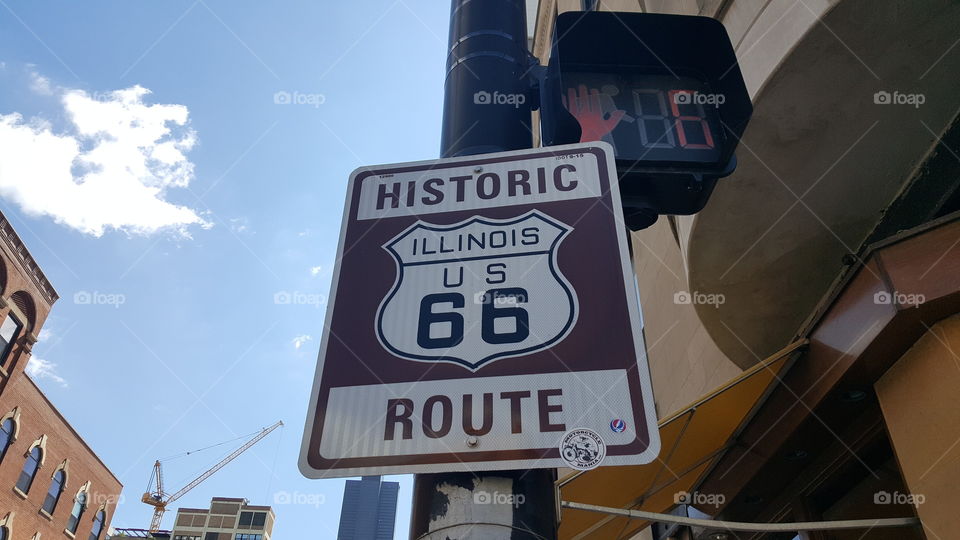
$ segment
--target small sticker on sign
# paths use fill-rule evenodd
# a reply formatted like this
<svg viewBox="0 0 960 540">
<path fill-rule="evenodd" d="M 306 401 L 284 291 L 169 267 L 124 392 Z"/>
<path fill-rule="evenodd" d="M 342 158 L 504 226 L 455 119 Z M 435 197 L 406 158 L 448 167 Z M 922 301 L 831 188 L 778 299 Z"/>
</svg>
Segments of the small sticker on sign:
<svg viewBox="0 0 960 540">
<path fill-rule="evenodd" d="M 606 455 L 606 446 L 599 433 L 587 428 L 577 428 L 566 433 L 562 438 L 559 448 L 561 457 L 569 467 L 579 470 L 589 470 L 598 467 Z"/>
</svg>

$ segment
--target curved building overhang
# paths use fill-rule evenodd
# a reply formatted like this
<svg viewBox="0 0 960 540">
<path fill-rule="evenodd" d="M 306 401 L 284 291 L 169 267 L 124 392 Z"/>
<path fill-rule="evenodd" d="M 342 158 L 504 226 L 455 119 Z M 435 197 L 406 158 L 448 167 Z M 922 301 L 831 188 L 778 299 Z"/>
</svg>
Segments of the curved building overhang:
<svg viewBox="0 0 960 540">
<path fill-rule="evenodd" d="M 886 210 L 956 116 L 960 101 L 960 50 L 957 29 L 960 19 L 960 4 L 943 0 L 895 1 L 845 0 L 838 2 L 771 2 L 739 45 L 738 55 L 755 104 L 754 116 L 737 151 L 739 164 L 735 175 L 719 183 L 708 206 L 697 216 L 677 218 L 692 292 L 724 295 L 723 305 L 696 305 L 699 317 L 720 349 L 743 368 L 788 343 L 844 268 L 844 255 L 857 252 Z M 883 103 L 885 98 L 909 103 Z"/>
</svg>

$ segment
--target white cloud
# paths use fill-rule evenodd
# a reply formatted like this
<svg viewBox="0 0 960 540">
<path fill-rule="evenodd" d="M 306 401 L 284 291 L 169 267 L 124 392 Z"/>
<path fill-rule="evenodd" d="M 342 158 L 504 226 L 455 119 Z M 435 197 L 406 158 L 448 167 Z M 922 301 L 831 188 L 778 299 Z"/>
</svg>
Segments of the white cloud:
<svg viewBox="0 0 960 540">
<path fill-rule="evenodd" d="M 310 268 L 310 272 L 311 276 L 315 277 L 320 274 L 323 270 L 323 266 L 322 265 L 318 265 Z"/>
<path fill-rule="evenodd" d="M 312 340 L 312 337 L 309 335 L 303 334 L 305 335 L 300 335 L 293 338 L 292 343 L 296 349 L 300 349 L 302 345 Z"/>
<path fill-rule="evenodd" d="M 182 105 L 146 104 L 143 100 L 151 91 L 139 86 L 92 96 L 81 90 L 57 89 L 70 128 L 57 134 L 48 122 L 36 119 L 26 120 L 18 113 L 0 115 L 0 195 L 15 202 L 28 214 L 51 217 L 57 222 L 87 234 L 100 237 L 108 228 L 135 234 L 149 234 L 171 228 L 187 237 L 190 225 L 212 226 L 193 209 L 165 200 L 169 188 L 187 188 L 194 175 L 194 164 L 184 155 L 196 145 L 196 134 L 188 125 L 188 108 Z"/>
<path fill-rule="evenodd" d="M 41 343 L 49 340 L 54 335 L 53 331 L 47 328 L 42 328 L 37 336 L 37 341 Z"/>
<path fill-rule="evenodd" d="M 236 233 L 243 233 L 252 232 L 249 227 L 249 223 L 247 218 L 243 217 L 244 218 L 233 218 L 229 219 L 229 226 L 232 231 Z"/>
<path fill-rule="evenodd" d="M 30 87 L 31 90 L 38 94 L 45 95 L 54 95 L 50 85 L 50 80 L 36 72 L 31 70 L 29 74 L 31 82 Z"/>
<path fill-rule="evenodd" d="M 26 373 L 35 379 L 47 379 L 57 383 L 64 387 L 68 386 L 67 381 L 56 373 L 57 364 L 43 359 L 36 356 L 32 356 L 29 361 L 25 369 Z"/>
</svg>

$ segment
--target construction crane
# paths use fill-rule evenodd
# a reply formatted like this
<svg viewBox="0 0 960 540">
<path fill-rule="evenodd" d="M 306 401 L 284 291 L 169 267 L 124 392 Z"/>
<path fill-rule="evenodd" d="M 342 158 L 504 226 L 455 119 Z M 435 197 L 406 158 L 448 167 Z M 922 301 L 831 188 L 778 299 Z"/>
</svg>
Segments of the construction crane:
<svg viewBox="0 0 960 540">
<path fill-rule="evenodd" d="M 147 491 L 142 496 L 142 502 L 154 507 L 154 513 L 149 530 L 151 533 L 159 531 L 160 524 L 167 505 L 175 501 L 218 471 L 238 456 L 261 440 L 277 428 L 284 424 L 281 420 L 269 427 L 265 428 L 244 444 L 179 490 L 172 494 L 168 494 L 164 490 L 161 460 L 157 460 L 154 465 Z"/>
</svg>

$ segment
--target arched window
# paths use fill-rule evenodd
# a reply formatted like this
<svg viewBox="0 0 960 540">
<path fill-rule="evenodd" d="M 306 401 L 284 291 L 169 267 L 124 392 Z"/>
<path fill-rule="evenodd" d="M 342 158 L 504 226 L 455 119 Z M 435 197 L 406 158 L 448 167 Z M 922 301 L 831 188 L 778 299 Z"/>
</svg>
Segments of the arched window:
<svg viewBox="0 0 960 540">
<path fill-rule="evenodd" d="M 23 327 L 21 321 L 11 312 L 5 317 L 0 325 L 0 366 L 6 364 L 14 343 L 19 336 Z"/>
<path fill-rule="evenodd" d="M 28 493 L 31 487 L 42 458 L 42 449 L 38 446 L 34 446 L 30 451 L 26 458 L 24 465 L 19 478 L 17 482 L 16 487 L 24 494 Z"/>
<path fill-rule="evenodd" d="M 28 329 L 32 331 L 36 318 L 36 310 L 34 301 L 28 293 L 24 291 L 17 291 L 10 296 L 10 301 L 25 318 L 27 320 L 21 322 L 27 325 Z"/>
<path fill-rule="evenodd" d="M 102 509 L 96 513 L 90 535 L 88 540 L 100 540 L 100 536 L 102 531 L 105 519 L 105 513 Z"/>
<path fill-rule="evenodd" d="M 75 498 L 74 503 L 67 525 L 67 530 L 72 533 L 76 533 L 78 525 L 86 508 L 86 502 L 87 496 L 85 491 L 80 491 Z"/>
<path fill-rule="evenodd" d="M 6 512 L 5 515 L 0 516 L 0 540 L 10 540 L 13 536 L 13 526 L 14 512 Z"/>
<path fill-rule="evenodd" d="M 62 467 L 54 473 L 45 499 L 42 506 L 42 509 L 49 514 L 53 514 L 60 497 L 63 491 L 66 478 L 66 475 Z"/>
<path fill-rule="evenodd" d="M 14 435 L 15 425 L 12 418 L 7 418 L 0 425 L 0 463 L 2 463 L 5 456 L 13 441 Z M 4 540 L 1 537 L 0 540 Z"/>
</svg>

